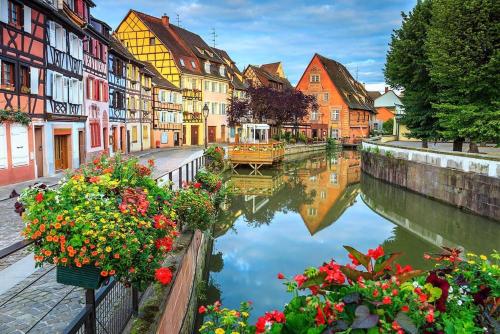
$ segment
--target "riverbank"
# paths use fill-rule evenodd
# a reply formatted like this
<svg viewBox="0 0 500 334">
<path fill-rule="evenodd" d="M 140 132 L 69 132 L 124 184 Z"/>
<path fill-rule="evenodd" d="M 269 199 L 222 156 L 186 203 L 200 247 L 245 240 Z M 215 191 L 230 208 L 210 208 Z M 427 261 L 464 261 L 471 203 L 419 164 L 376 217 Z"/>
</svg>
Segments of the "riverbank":
<svg viewBox="0 0 500 334">
<path fill-rule="evenodd" d="M 500 221 L 500 159 L 493 157 L 487 157 L 475 154 L 457 153 L 445 153 L 422 149 L 408 148 L 370 142 L 363 142 L 362 160 L 361 167 L 363 171 L 374 177 L 434 199 L 450 204 L 454 206 L 481 216 Z"/>
<path fill-rule="evenodd" d="M 326 143 L 319 143 L 317 144 L 305 144 L 287 145 L 285 148 L 285 160 L 288 156 L 303 153 L 313 152 L 318 151 L 322 151 L 326 150 Z"/>
</svg>

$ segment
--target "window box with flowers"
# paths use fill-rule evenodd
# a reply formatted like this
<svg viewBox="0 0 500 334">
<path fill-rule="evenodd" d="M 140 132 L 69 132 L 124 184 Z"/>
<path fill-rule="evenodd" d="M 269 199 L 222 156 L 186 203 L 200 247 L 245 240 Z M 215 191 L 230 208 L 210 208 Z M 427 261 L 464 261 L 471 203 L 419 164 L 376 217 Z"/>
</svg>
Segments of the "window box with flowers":
<svg viewBox="0 0 500 334">
<path fill-rule="evenodd" d="M 128 286 L 133 286 L 141 290 L 155 280 L 167 285 L 173 276 L 169 268 L 161 268 L 165 255 L 172 250 L 174 240 L 178 234 L 175 221 L 177 216 L 169 204 L 173 195 L 169 189 L 161 187 L 150 177 L 153 163 L 148 166 L 140 165 L 136 159 L 125 159 L 118 155 L 111 158 L 103 155 L 98 157 L 92 162 L 67 175 L 60 186 L 56 188 L 49 188 L 42 186 L 33 186 L 22 193 L 19 200 L 23 207 L 23 219 L 26 224 L 23 234 L 27 239 L 34 240 L 35 265 L 52 264 L 57 265 L 57 279 L 60 283 L 96 289 L 111 276 Z"/>
</svg>

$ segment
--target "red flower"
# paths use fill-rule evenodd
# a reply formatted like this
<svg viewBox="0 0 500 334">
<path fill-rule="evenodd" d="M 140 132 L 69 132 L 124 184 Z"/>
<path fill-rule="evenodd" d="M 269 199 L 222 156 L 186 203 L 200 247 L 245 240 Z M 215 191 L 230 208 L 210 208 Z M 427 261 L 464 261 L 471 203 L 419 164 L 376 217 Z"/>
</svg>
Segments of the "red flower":
<svg viewBox="0 0 500 334">
<path fill-rule="evenodd" d="M 173 241 L 171 238 L 165 237 L 163 238 L 157 239 L 155 243 L 157 248 L 163 250 L 161 251 L 167 252 L 171 251 L 173 247 Z"/>
<path fill-rule="evenodd" d="M 379 295 L 379 291 L 376 289 L 375 289 L 372 294 L 374 298 L 375 297 L 378 297 Z"/>
<path fill-rule="evenodd" d="M 393 288 L 392 293 L 393 296 L 397 296 L 399 293 L 400 292 L 396 289 L 394 289 Z"/>
<path fill-rule="evenodd" d="M 392 324 L 392 329 L 397 330 L 401 329 L 401 326 L 396 322 L 398 321 L 393 321 Z"/>
<path fill-rule="evenodd" d="M 155 279 L 161 283 L 161 284 L 165 285 L 170 283 L 172 279 L 173 275 L 170 269 L 165 267 L 164 267 L 157 269 L 155 272 Z"/>
<path fill-rule="evenodd" d="M 265 332 L 266 328 L 266 326 L 267 320 L 265 316 L 261 316 L 263 317 L 259 317 L 257 321 L 255 327 L 256 325 L 256 334 L 260 334 Z"/>
<path fill-rule="evenodd" d="M 353 265 L 354 264 L 356 266 L 360 265 L 360 263 L 353 255 L 349 253 L 348 256 L 351 260 Z"/>
<path fill-rule="evenodd" d="M 155 163 L 153 159 L 149 159 L 148 161 L 148 165 L 151 167 L 152 167 L 156 164 Z"/>
<path fill-rule="evenodd" d="M 340 265 L 336 264 L 333 260 L 331 262 L 320 267 L 319 266 L 319 271 L 328 274 L 325 278 L 325 282 L 329 284 L 333 283 L 336 284 L 343 284 L 345 281 L 345 277 L 343 273 L 342 273 L 340 269 Z"/>
<path fill-rule="evenodd" d="M 433 323 L 434 321 L 434 312 L 431 308 L 425 318 L 428 323 Z"/>
<path fill-rule="evenodd" d="M 344 307 L 346 305 L 343 303 L 338 303 L 334 305 L 335 308 L 337 312 L 342 312 L 344 311 Z"/>
<path fill-rule="evenodd" d="M 199 314 L 203 314 L 207 312 L 207 308 L 206 307 L 202 305 L 202 306 L 199 307 L 198 312 Z"/>
<path fill-rule="evenodd" d="M 427 295 L 423 293 L 419 295 L 419 298 L 420 302 L 424 303 L 425 302 L 427 301 Z"/>
<path fill-rule="evenodd" d="M 43 194 L 44 193 L 39 192 L 35 197 L 35 201 L 38 203 L 42 202 L 44 197 Z"/>
<path fill-rule="evenodd" d="M 409 311 L 409 306 L 405 305 L 401 307 L 401 311 L 406 313 L 407 312 Z"/>
<path fill-rule="evenodd" d="M 384 305 L 388 305 L 392 303 L 391 297 L 387 296 L 385 296 L 384 298 L 383 296 L 382 302 Z"/>
<path fill-rule="evenodd" d="M 382 247 L 380 246 L 379 246 L 375 249 L 369 249 L 367 255 L 371 257 L 375 260 L 376 260 L 382 256 L 384 255 L 384 251 Z"/>
<path fill-rule="evenodd" d="M 323 313 L 320 307 L 321 306 L 317 306 L 317 313 L 315 318 L 316 324 L 317 326 L 325 324 L 325 318 Z"/>
<path fill-rule="evenodd" d="M 399 275 L 408 272 L 412 271 L 414 269 L 409 265 L 404 266 L 406 267 L 401 267 L 401 265 L 400 264 L 396 264 L 396 274 Z"/>
<path fill-rule="evenodd" d="M 279 278 L 280 280 L 285 278 L 285 277 L 282 273 L 278 273 L 277 276 L 278 280 Z"/>
<path fill-rule="evenodd" d="M 299 288 L 300 287 L 301 287 L 306 280 L 307 282 L 307 277 L 301 274 L 300 275 L 296 275 L 294 278 L 294 279 L 297 283 Z"/>
<path fill-rule="evenodd" d="M 201 187 L 201 183 L 197 182 L 196 183 L 195 182 L 193 186 L 195 187 L 193 188 L 199 189 Z"/>
<path fill-rule="evenodd" d="M 90 177 L 89 180 L 90 183 L 98 183 L 100 179 L 98 176 L 92 176 L 94 177 Z"/>
</svg>

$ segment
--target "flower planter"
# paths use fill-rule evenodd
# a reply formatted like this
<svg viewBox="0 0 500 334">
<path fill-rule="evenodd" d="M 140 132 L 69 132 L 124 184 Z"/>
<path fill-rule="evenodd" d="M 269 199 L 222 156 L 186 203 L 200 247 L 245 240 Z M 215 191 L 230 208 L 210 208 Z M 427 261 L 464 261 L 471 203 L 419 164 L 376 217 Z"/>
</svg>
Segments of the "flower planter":
<svg viewBox="0 0 500 334">
<path fill-rule="evenodd" d="M 80 268 L 76 267 L 64 266 L 57 266 L 57 282 L 63 284 L 76 286 L 89 289 L 98 289 L 104 280 L 100 274 L 101 269 L 93 266 L 84 266 Z"/>
</svg>

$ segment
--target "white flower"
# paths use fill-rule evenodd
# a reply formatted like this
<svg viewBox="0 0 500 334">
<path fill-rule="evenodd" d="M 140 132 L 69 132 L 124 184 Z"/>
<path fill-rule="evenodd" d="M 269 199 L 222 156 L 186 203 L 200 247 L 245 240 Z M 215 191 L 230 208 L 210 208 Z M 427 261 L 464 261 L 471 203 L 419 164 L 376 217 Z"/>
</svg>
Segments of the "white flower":
<svg viewBox="0 0 500 334">
<path fill-rule="evenodd" d="M 417 281 L 415 281 L 414 280 L 413 285 L 415 288 L 419 287 L 419 285 Z"/>
<path fill-rule="evenodd" d="M 449 288 L 449 293 L 452 293 L 453 292 L 453 288 L 451 285 Z"/>
<path fill-rule="evenodd" d="M 458 300 L 457 303 L 460 307 L 462 304 L 462 300 Z"/>
</svg>

